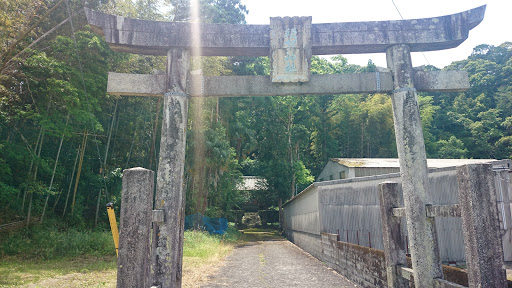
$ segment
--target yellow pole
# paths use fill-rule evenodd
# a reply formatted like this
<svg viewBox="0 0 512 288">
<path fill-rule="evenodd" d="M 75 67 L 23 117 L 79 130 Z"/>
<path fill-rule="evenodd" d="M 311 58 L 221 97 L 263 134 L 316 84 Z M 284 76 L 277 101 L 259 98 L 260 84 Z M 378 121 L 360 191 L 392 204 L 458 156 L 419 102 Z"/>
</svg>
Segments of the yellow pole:
<svg viewBox="0 0 512 288">
<path fill-rule="evenodd" d="M 110 224 L 113 237 L 116 251 L 116 255 L 118 256 L 119 241 L 119 236 L 117 224 L 113 207 L 113 203 L 108 203 L 107 206 L 107 210 Z"/>
</svg>

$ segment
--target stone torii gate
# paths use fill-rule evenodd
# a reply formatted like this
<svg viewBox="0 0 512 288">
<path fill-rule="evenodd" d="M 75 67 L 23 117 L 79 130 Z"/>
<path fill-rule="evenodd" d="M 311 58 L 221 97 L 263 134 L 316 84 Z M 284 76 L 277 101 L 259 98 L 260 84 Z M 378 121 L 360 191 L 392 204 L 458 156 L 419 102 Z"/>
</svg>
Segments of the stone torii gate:
<svg viewBox="0 0 512 288">
<path fill-rule="evenodd" d="M 152 240 L 151 285 L 162 287 L 181 287 L 184 211 L 183 173 L 184 167 L 188 97 L 221 97 L 367 93 L 387 93 L 391 94 L 396 139 L 401 173 L 415 287 L 434 287 L 437 279 L 443 278 L 437 247 L 434 219 L 426 216 L 426 205 L 433 204 L 429 189 L 425 150 L 417 97 L 417 91 L 460 91 L 470 88 L 467 73 L 460 71 L 436 71 L 426 72 L 413 69 L 410 52 L 442 50 L 456 47 L 468 37 L 469 31 L 484 19 L 485 5 L 462 13 L 433 18 L 393 21 L 313 24 L 310 17 L 282 17 L 270 18 L 270 25 L 195 24 L 189 23 L 146 21 L 105 14 L 86 9 L 88 22 L 94 31 L 104 36 L 113 50 L 130 53 L 167 56 L 167 72 L 161 75 L 145 75 L 109 73 L 107 92 L 119 95 L 164 96 L 164 110 L 155 207 L 159 222 L 154 222 Z M 189 73 L 189 56 L 269 56 L 271 60 L 271 76 L 232 76 L 208 77 Z M 352 54 L 358 53 L 387 53 L 388 71 L 356 74 L 310 75 L 311 55 Z M 193 25 L 199 26 L 199 32 L 193 29 Z"/>
</svg>

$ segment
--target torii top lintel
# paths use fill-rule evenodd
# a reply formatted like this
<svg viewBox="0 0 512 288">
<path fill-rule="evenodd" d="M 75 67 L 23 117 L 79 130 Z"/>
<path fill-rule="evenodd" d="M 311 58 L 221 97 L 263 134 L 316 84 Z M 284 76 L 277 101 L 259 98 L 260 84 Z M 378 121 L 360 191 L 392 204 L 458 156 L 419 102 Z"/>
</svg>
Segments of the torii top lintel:
<svg viewBox="0 0 512 288">
<path fill-rule="evenodd" d="M 86 9 L 86 13 L 88 21 L 93 30 L 99 34 L 104 35 L 111 48 L 116 51 L 150 55 L 166 55 L 168 50 L 173 47 L 188 48 L 195 48 L 192 43 L 201 43 L 199 49 L 191 49 L 191 53 L 199 53 L 204 56 L 269 56 L 270 50 L 270 25 L 200 24 L 200 42 L 193 41 L 192 24 L 183 22 L 165 22 L 131 19 Z M 486 5 L 459 13 L 438 17 L 409 20 L 312 24 L 311 33 L 312 55 L 372 53 L 381 53 L 391 46 L 398 44 L 407 44 L 412 52 L 442 50 L 456 47 L 466 40 L 471 29 L 475 27 L 484 19 Z"/>
</svg>

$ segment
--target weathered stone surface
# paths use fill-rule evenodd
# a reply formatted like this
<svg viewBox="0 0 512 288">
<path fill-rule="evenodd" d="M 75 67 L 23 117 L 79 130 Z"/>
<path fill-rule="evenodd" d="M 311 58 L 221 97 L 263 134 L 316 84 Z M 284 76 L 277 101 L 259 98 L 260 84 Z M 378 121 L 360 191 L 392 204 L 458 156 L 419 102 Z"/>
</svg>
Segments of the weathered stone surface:
<svg viewBox="0 0 512 288">
<path fill-rule="evenodd" d="M 426 216 L 429 217 L 460 217 L 461 215 L 461 210 L 459 205 L 458 204 L 455 204 L 451 205 L 427 205 L 426 208 Z"/>
<path fill-rule="evenodd" d="M 461 285 L 442 279 L 435 279 L 435 287 L 438 288 L 465 288 L 466 286 Z"/>
<path fill-rule="evenodd" d="M 370 248 L 364 247 L 349 243 L 337 241 L 337 234 L 322 233 L 321 238 L 316 235 L 289 230 L 286 235 L 288 239 L 320 260 L 341 274 L 364 287 L 386 287 L 387 281 L 387 274 L 385 268 L 385 256 L 383 251 Z M 468 276 L 466 271 L 462 269 L 443 265 L 442 268 L 445 279 L 434 279 L 434 283 L 435 287 L 468 287 Z M 413 274 L 412 269 L 406 267 L 410 265 L 409 260 L 407 266 L 401 266 L 397 273 L 409 277 Z M 321 244 L 320 251 L 316 247 Z M 510 285 L 512 285 L 512 281 L 509 281 Z"/>
<path fill-rule="evenodd" d="M 322 253 L 322 243 L 320 234 L 314 234 L 305 232 L 297 231 L 289 229 L 284 230 L 287 239 L 295 244 L 305 251 L 309 253 L 316 258 L 322 260 L 323 258 L 321 257 Z"/>
<path fill-rule="evenodd" d="M 361 287 L 386 287 L 386 280 L 385 257 L 383 251 L 354 244 L 338 241 L 336 234 L 321 233 L 321 240 L 322 253 L 319 259 L 329 266 Z"/>
<path fill-rule="evenodd" d="M 393 21 L 359 22 L 312 24 L 311 29 L 312 55 L 321 55 L 369 53 L 384 53 L 391 45 L 402 44 L 407 44 L 412 52 L 441 50 L 456 47 L 468 37 L 469 31 L 482 21 L 485 13 L 485 5 L 477 8 L 456 14 L 433 18 Z M 113 50 L 132 53 L 151 55 L 165 55 L 170 47 L 183 48 L 192 47 L 192 23 L 162 22 L 131 19 L 86 9 L 87 19 L 94 31 L 104 36 Z M 197 36 L 200 40 L 201 46 L 192 50 L 204 56 L 268 56 L 270 52 L 270 40 L 269 25 L 200 24 L 201 34 Z"/>
<path fill-rule="evenodd" d="M 430 91 L 445 92 L 464 91 L 470 88 L 470 85 L 468 76 L 467 71 L 415 71 L 414 76 L 414 85 L 418 92 Z"/>
<path fill-rule="evenodd" d="M 322 75 L 311 75 L 311 81 L 304 83 L 272 83 L 268 76 L 212 76 L 190 75 L 188 85 L 188 94 L 192 97 L 232 97 L 265 96 L 308 95 L 317 95 L 355 93 L 384 93 L 392 90 L 391 73 L 366 73 Z M 165 79 L 164 75 L 127 74 L 110 72 L 107 92 L 114 95 L 155 96 L 160 96 L 164 94 Z M 155 83 L 150 85 L 144 83 Z"/>
<path fill-rule="evenodd" d="M 153 210 L 152 217 L 152 221 L 155 222 L 164 222 L 165 220 L 165 215 L 163 210 Z"/>
<path fill-rule="evenodd" d="M 120 228 L 117 282 L 117 287 L 149 287 L 150 269 L 150 233 L 152 216 L 154 177 L 153 171 L 138 167 L 138 168 L 127 169 L 123 171 L 123 186 L 121 195 Z"/>
<path fill-rule="evenodd" d="M 187 94 L 192 97 L 231 97 L 264 96 L 311 95 L 319 95 L 365 93 L 387 93 L 393 90 L 392 76 L 390 72 L 376 72 L 372 73 L 339 74 L 325 75 L 311 75 L 310 81 L 305 83 L 272 83 L 268 76 L 213 76 L 189 75 Z M 126 74 L 110 72 L 108 81 L 107 92 L 114 95 L 135 96 L 163 96 L 165 89 L 165 75 Z M 433 71 L 428 72 L 415 73 L 414 81 L 418 91 L 444 91 L 465 90 L 469 88 L 469 83 L 462 84 L 467 81 L 467 71 Z M 443 81 L 437 81 L 442 73 Z"/>
<path fill-rule="evenodd" d="M 401 217 L 394 217 L 392 214 L 392 209 L 401 205 L 398 183 L 394 182 L 385 182 L 380 184 L 379 185 L 379 191 L 380 207 L 382 223 L 382 235 L 384 244 L 385 262 L 385 267 L 387 274 L 387 281 L 388 287 L 398 288 L 403 287 L 409 287 L 409 281 L 402 277 L 399 277 L 397 271 L 397 265 L 406 266 L 406 257 L 405 244 L 401 234 Z"/>
<path fill-rule="evenodd" d="M 462 220 L 466 255 L 469 287 L 507 287 L 506 274 L 504 269 L 503 253 L 499 227 L 498 212 L 496 204 L 496 197 L 494 173 L 491 164 L 472 164 L 462 166 L 457 168 L 457 178 L 458 182 L 460 203 L 462 214 Z"/>
<path fill-rule="evenodd" d="M 399 208 L 392 208 L 391 210 L 392 216 L 397 217 L 404 217 L 406 216 L 405 209 L 406 208 L 401 207 Z"/>
<path fill-rule="evenodd" d="M 443 271 L 444 279 L 447 281 L 461 285 L 465 287 L 468 287 L 468 278 L 467 271 L 461 268 L 444 265 L 443 266 Z"/>
<path fill-rule="evenodd" d="M 170 49 L 168 55 L 166 87 L 167 92 L 164 97 L 164 102 L 161 138 L 159 167 L 157 177 L 157 186 L 154 208 L 164 212 L 164 222 L 155 222 L 153 226 L 151 265 L 151 284 L 160 288 L 181 287 L 182 275 L 183 240 L 185 208 L 184 181 L 183 183 L 185 157 L 188 99 L 185 93 L 189 62 L 189 54 L 187 50 L 179 49 Z"/>
<path fill-rule="evenodd" d="M 309 82 L 312 51 L 311 38 L 311 27 L 312 17 L 270 17 L 270 41 L 271 75 L 272 82 L 284 83 L 289 82 Z"/>
<path fill-rule="evenodd" d="M 303 83 L 272 83 L 268 76 L 230 76 L 204 77 L 204 80 L 199 80 L 193 81 L 190 83 L 197 83 L 195 86 L 191 85 L 189 90 L 192 97 L 199 95 L 201 87 L 204 87 L 204 96 L 236 97 L 245 96 L 275 96 L 298 95 L 319 95 L 334 94 L 357 93 L 384 93 L 387 89 L 392 90 L 391 73 L 381 73 L 377 77 L 376 73 L 363 73 L 359 74 L 311 75 L 311 81 Z M 377 84 L 378 78 L 380 81 L 380 88 Z M 200 78 L 200 76 L 192 76 L 192 80 L 196 77 Z M 200 86 L 199 83 L 205 84 Z"/>
<path fill-rule="evenodd" d="M 152 74 L 135 74 L 121 73 L 109 72 L 108 76 L 107 93 L 115 95 L 147 96 L 162 96 L 165 92 L 165 83 L 166 75 Z"/>
<path fill-rule="evenodd" d="M 429 189 L 428 173 L 425 148 L 416 90 L 413 81 L 413 71 L 411 63 L 409 46 L 405 45 L 398 45 L 388 48 L 387 55 L 388 68 L 393 72 L 394 88 L 392 99 L 393 117 L 402 182 L 403 196 L 407 220 L 407 225 L 414 277 L 415 287 L 435 287 L 434 278 L 442 278 L 442 273 L 437 242 L 434 219 L 426 217 L 426 204 L 432 204 L 432 198 Z"/>
<path fill-rule="evenodd" d="M 398 267 L 397 268 L 397 273 L 401 278 L 406 279 L 412 280 L 414 276 L 414 272 L 413 269 L 410 268 L 405 266 L 400 266 Z M 390 286 L 393 287 L 395 286 Z"/>
</svg>

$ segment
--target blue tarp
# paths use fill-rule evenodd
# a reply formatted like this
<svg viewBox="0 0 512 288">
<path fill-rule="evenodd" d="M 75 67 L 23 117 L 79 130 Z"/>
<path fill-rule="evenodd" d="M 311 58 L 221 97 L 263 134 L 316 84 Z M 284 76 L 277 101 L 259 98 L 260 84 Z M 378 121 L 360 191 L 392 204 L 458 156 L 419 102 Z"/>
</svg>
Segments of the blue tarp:
<svg viewBox="0 0 512 288">
<path fill-rule="evenodd" d="M 223 218 L 212 218 L 199 214 L 201 213 L 195 213 L 197 214 L 192 214 L 185 217 L 185 230 L 196 229 L 203 229 L 211 234 L 224 234 L 228 228 L 228 224 L 227 219 Z"/>
</svg>

